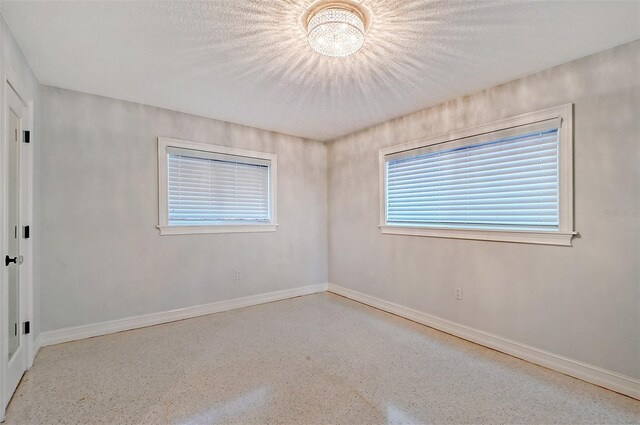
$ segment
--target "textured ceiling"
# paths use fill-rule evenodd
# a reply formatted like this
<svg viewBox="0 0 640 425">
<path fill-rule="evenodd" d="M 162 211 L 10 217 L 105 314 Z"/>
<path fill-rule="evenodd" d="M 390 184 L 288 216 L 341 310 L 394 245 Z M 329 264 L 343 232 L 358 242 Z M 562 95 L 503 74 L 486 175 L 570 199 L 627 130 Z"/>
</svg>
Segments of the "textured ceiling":
<svg viewBox="0 0 640 425">
<path fill-rule="evenodd" d="M 41 83 L 151 105 L 320 140 L 328 140 L 428 106 L 640 38 L 640 1 L 616 2 L 559 1 L 553 2 L 386 0 L 362 0 L 374 16 L 363 49 L 348 58 L 326 58 L 310 50 L 298 20 L 312 0 L 221 0 L 208 2 L 2 2 L 2 13 Z"/>
</svg>

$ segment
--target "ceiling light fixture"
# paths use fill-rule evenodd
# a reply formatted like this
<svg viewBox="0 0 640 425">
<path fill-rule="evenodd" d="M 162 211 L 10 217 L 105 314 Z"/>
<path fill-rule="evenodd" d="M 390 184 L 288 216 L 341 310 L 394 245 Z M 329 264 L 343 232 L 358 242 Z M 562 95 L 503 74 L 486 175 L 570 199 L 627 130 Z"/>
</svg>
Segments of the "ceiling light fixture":
<svg viewBox="0 0 640 425">
<path fill-rule="evenodd" d="M 368 23 L 368 14 L 353 1 L 328 2 L 320 1 L 310 8 L 303 17 L 308 36 L 309 45 L 320 54 L 332 57 L 345 57 L 357 52 L 363 45 Z"/>
</svg>

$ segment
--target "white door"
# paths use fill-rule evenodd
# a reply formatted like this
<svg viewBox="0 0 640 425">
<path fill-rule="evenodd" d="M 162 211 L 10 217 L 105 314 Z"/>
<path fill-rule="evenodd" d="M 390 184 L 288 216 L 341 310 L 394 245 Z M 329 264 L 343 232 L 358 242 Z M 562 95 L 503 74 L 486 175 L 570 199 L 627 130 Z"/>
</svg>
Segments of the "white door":
<svg viewBox="0 0 640 425">
<path fill-rule="evenodd" d="M 27 352 L 24 335 L 23 320 L 25 316 L 26 292 L 21 280 L 20 267 L 23 261 L 20 242 L 23 235 L 23 231 L 21 223 L 21 162 L 20 153 L 23 141 L 22 123 L 26 116 L 26 108 L 15 92 L 7 85 L 7 92 L 6 142 L 7 140 L 5 165 L 6 173 L 6 227 L 5 231 L 7 251 L 2 261 L 6 271 L 4 275 L 7 288 L 5 289 L 6 303 L 4 311 L 8 313 L 6 317 L 7 328 L 4 333 L 6 337 L 4 346 L 7 347 L 5 361 L 7 362 L 6 373 L 4 406 L 6 407 L 21 378 L 27 367 Z"/>
</svg>

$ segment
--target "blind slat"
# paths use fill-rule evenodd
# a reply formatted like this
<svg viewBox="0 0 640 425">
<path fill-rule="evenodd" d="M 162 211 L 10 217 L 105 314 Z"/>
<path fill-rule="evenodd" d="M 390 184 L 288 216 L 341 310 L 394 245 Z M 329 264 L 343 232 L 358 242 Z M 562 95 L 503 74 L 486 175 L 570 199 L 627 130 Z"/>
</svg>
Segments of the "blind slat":
<svg viewBox="0 0 640 425">
<path fill-rule="evenodd" d="M 402 202 L 397 204 L 393 202 L 388 203 L 389 208 L 393 208 L 397 205 L 401 205 L 406 207 L 417 206 L 423 207 L 432 205 L 441 206 L 453 205 L 456 208 L 460 208 L 460 205 L 465 205 L 469 207 L 478 206 L 494 206 L 499 207 L 502 205 L 526 205 L 530 203 L 541 204 L 554 204 L 558 201 L 556 196 L 543 196 L 533 200 L 526 198 L 516 198 L 514 202 L 513 197 L 490 198 L 482 197 L 478 198 L 456 199 L 445 199 L 434 201 L 419 200 Z"/>
<path fill-rule="evenodd" d="M 222 187 L 209 187 L 190 185 L 181 186 L 177 185 L 172 185 L 169 189 L 169 194 L 188 196 L 189 193 L 195 194 L 206 194 L 210 196 L 224 196 L 225 194 L 229 196 L 254 198 L 265 194 L 265 191 L 260 188 L 254 188 L 248 189 L 240 187 L 235 188 L 230 186 L 228 187 L 220 186 Z"/>
<path fill-rule="evenodd" d="M 514 177 L 510 175 L 500 175 L 494 176 L 490 179 L 456 179 L 452 182 L 440 180 L 426 182 L 431 186 L 436 190 L 445 191 L 450 188 L 452 189 L 461 188 L 474 188 L 479 187 L 486 188 L 501 187 L 519 185 L 528 185 L 549 182 L 557 183 L 557 173 L 552 172 L 550 173 L 540 173 L 536 175 L 522 176 Z M 389 193 L 402 193 L 417 188 L 424 188 L 425 182 L 418 182 L 408 182 L 400 184 Z"/>
</svg>

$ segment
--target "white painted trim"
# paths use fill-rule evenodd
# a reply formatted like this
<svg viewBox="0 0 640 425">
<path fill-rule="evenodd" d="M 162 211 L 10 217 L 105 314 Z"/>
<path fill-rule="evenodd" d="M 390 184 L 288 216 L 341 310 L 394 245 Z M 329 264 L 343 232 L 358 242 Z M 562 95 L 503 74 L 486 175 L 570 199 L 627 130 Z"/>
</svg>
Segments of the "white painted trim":
<svg viewBox="0 0 640 425">
<path fill-rule="evenodd" d="M 570 246 L 573 236 L 577 234 L 574 230 L 573 195 L 573 103 L 558 106 L 520 115 L 473 127 L 436 136 L 412 141 L 379 149 L 378 157 L 379 165 L 379 213 L 381 234 L 387 234 L 495 241 Z M 560 118 L 560 129 L 558 134 L 559 150 L 559 231 L 549 232 L 534 231 L 530 232 L 503 230 L 477 229 L 463 229 L 391 225 L 387 223 L 385 203 L 386 197 L 386 156 L 416 149 L 441 145 L 443 149 L 453 143 L 457 148 L 467 143 L 465 139 L 472 140 L 494 132 L 507 130 Z"/>
<path fill-rule="evenodd" d="M 201 234 L 216 233 L 246 233 L 269 232 L 276 232 L 278 225 L 274 224 L 239 224 L 237 225 L 198 226 L 158 226 L 161 235 Z"/>
<path fill-rule="evenodd" d="M 497 230 L 487 229 L 483 230 L 479 229 L 460 229 L 446 228 L 424 227 L 412 227 L 404 226 L 387 225 L 383 226 L 379 226 L 382 234 L 388 234 L 414 236 L 476 240 L 510 242 L 548 245 L 571 246 L 572 239 L 576 233 L 553 232 L 517 231 Z"/>
<path fill-rule="evenodd" d="M 261 152 L 197 142 L 188 141 L 164 137 L 158 137 L 158 163 L 159 217 L 158 215 L 160 235 L 200 234 L 213 233 L 238 233 L 271 232 L 277 230 L 277 154 Z M 219 154 L 236 156 L 269 161 L 270 165 L 269 177 L 270 215 L 270 223 L 234 224 L 223 224 L 207 226 L 173 226 L 168 223 L 168 190 L 167 151 L 169 147 L 194 150 Z"/>
<path fill-rule="evenodd" d="M 32 366 L 35 359 L 38 354 L 41 347 L 40 336 L 39 334 L 38 337 L 35 338 L 33 343 L 32 348 L 30 355 L 29 363 L 30 367 Z"/>
<path fill-rule="evenodd" d="M 329 283 L 328 291 L 433 328 L 461 338 L 554 370 L 640 400 L 640 380 L 543 350 L 517 342 L 486 332 L 387 301 L 353 290 Z"/>
<path fill-rule="evenodd" d="M 256 305 L 326 291 L 327 283 L 320 284 L 261 294 L 178 309 L 93 324 L 78 326 L 40 333 L 39 345 L 43 347 L 66 342 L 129 330 L 185 319 Z"/>
</svg>

